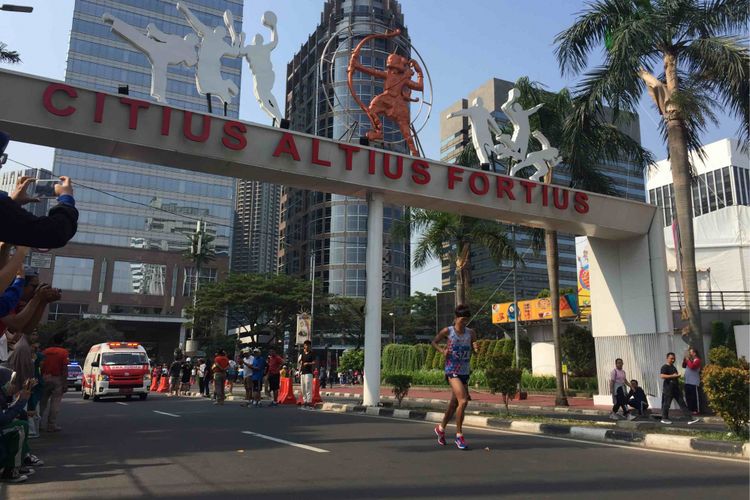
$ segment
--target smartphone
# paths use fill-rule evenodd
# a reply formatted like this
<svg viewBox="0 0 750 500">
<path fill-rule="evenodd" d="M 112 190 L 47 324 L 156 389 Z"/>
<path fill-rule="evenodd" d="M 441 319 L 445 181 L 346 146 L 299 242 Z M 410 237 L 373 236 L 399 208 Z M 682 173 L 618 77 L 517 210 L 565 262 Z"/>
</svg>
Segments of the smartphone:
<svg viewBox="0 0 750 500">
<path fill-rule="evenodd" d="M 55 198 L 56 196 L 54 188 L 54 185 L 59 183 L 59 179 L 37 179 L 35 182 L 31 183 L 27 189 L 27 193 L 30 197 L 43 199 L 46 198 Z"/>
</svg>

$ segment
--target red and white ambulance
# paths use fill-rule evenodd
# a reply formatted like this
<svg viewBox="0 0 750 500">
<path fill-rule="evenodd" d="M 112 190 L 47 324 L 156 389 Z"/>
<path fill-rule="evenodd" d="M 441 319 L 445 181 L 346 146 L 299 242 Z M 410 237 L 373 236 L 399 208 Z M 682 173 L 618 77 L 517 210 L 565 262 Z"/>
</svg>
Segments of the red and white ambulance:
<svg viewBox="0 0 750 500">
<path fill-rule="evenodd" d="M 138 395 L 141 400 L 146 400 L 151 383 L 150 374 L 150 365 L 147 353 L 144 347 L 134 342 L 108 342 L 92 346 L 84 362 L 83 369 L 82 389 L 83 399 L 91 398 L 95 401 L 107 396 L 126 396 L 129 400 L 132 395 Z"/>
</svg>

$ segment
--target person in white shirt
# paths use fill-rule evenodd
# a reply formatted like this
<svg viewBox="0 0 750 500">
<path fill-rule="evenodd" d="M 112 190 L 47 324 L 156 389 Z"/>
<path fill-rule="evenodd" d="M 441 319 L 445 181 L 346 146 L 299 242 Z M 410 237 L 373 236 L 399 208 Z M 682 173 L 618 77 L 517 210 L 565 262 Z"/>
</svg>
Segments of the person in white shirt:
<svg viewBox="0 0 750 500">
<path fill-rule="evenodd" d="M 244 371 L 244 378 L 243 382 L 245 390 L 246 396 L 246 401 L 240 406 L 248 406 L 248 405 L 252 398 L 252 380 L 254 356 L 248 350 L 242 359 L 242 363 Z"/>
</svg>

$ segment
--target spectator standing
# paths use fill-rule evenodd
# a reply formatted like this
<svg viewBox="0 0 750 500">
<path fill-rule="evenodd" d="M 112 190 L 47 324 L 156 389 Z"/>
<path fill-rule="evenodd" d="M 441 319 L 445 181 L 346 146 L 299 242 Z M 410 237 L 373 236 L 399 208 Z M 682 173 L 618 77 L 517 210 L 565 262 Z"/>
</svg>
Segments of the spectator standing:
<svg viewBox="0 0 750 500">
<path fill-rule="evenodd" d="M 685 370 L 684 372 L 685 384 L 685 397 L 687 406 L 694 415 L 700 414 L 700 371 L 702 367 L 702 361 L 696 349 L 691 346 L 683 359 L 682 366 Z"/>
<path fill-rule="evenodd" d="M 40 408 L 41 428 L 45 428 L 44 424 L 46 419 L 46 431 L 51 432 L 56 432 L 62 429 L 56 424 L 62 398 L 67 389 L 67 379 L 68 351 L 62 347 L 63 339 L 62 333 L 52 337 L 51 346 L 43 351 L 44 360 L 41 366 L 41 371 L 44 382 L 44 386 Z"/>
<path fill-rule="evenodd" d="M 276 353 L 275 349 L 270 349 L 267 361 L 267 378 L 272 399 L 271 406 L 277 406 L 278 395 L 280 384 L 280 379 L 282 375 L 282 366 L 284 362 L 283 358 Z"/>
<path fill-rule="evenodd" d="M 244 373 L 243 382 L 243 386 L 245 390 L 245 397 L 246 401 L 241 406 L 248 406 L 251 402 L 253 400 L 252 395 L 252 383 L 253 365 L 254 357 L 249 350 L 247 351 L 244 356 L 241 360 L 243 368 Z"/>
<path fill-rule="evenodd" d="M 188 358 L 182 363 L 180 375 L 181 378 L 180 391 L 183 395 L 187 395 L 190 389 L 190 380 L 192 369 L 192 365 L 190 362 L 190 358 Z"/>
<path fill-rule="evenodd" d="M 238 368 L 235 360 L 230 358 L 229 362 L 229 366 L 227 370 L 227 389 L 230 396 L 233 392 L 234 383 L 237 379 Z"/>
<path fill-rule="evenodd" d="M 34 364 L 34 377 L 36 381 L 36 386 L 32 389 L 30 398 L 27 407 L 27 414 L 29 418 L 29 438 L 35 438 L 39 437 L 39 433 L 41 420 L 39 409 L 40 402 L 43 396 L 43 390 L 44 386 L 41 371 L 41 366 L 44 356 L 40 348 L 39 336 L 36 330 L 31 336 L 33 358 Z"/>
<path fill-rule="evenodd" d="M 690 411 L 685 402 L 679 386 L 679 382 L 680 374 L 674 365 L 676 358 L 674 352 L 669 352 L 666 357 L 666 362 L 661 368 L 660 373 L 660 377 L 663 381 L 662 408 L 662 412 L 661 423 L 666 424 L 672 423 L 669 419 L 669 410 L 673 400 L 675 400 L 684 414 L 689 418 L 688 425 L 699 422 L 701 418 L 690 418 Z"/>
<path fill-rule="evenodd" d="M 616 420 L 620 418 L 617 412 L 621 407 L 623 413 L 623 417 L 631 420 L 636 418 L 629 414 L 625 389 L 626 385 L 630 389 L 630 383 L 627 379 L 626 373 L 623 369 L 623 361 L 620 357 L 615 360 L 615 366 L 610 375 L 610 390 L 612 395 L 613 403 L 612 411 L 610 415 L 611 419 Z"/>
<path fill-rule="evenodd" d="M 260 349 L 256 348 L 253 352 L 252 389 L 253 406 L 260 407 L 261 405 L 261 393 L 264 376 L 266 372 L 266 359 L 261 354 Z"/>
<path fill-rule="evenodd" d="M 316 355 L 311 351 L 311 342 L 307 339 L 303 344 L 303 352 L 300 356 L 300 378 L 303 401 L 303 407 L 312 406 L 313 373 L 316 368 L 318 363 Z"/>
<path fill-rule="evenodd" d="M 200 359 L 197 370 L 198 382 L 199 388 L 199 392 L 202 396 L 206 397 L 210 397 L 209 390 L 209 371 L 207 365 L 206 359 Z"/>
<path fill-rule="evenodd" d="M 213 370 L 214 384 L 214 391 L 216 398 L 216 400 L 214 404 L 223 405 L 225 400 L 225 388 L 226 374 L 229 367 L 229 360 L 226 356 L 225 351 L 221 350 L 215 354 L 212 370 Z"/>
<path fill-rule="evenodd" d="M 628 405 L 634 408 L 640 416 L 646 415 L 649 405 L 647 397 L 643 389 L 639 385 L 637 380 L 634 379 L 630 381 L 630 390 L 627 395 Z"/>
<path fill-rule="evenodd" d="M 181 372 L 183 363 L 181 358 L 176 358 L 172 363 L 169 368 L 169 395 L 178 396 L 181 382 Z"/>
<path fill-rule="evenodd" d="M 31 456 L 36 464 L 44 465 L 39 459 L 29 454 L 28 439 L 28 426 L 26 421 L 19 418 L 25 414 L 24 409 L 27 404 L 34 386 L 34 380 L 25 381 L 21 386 L 13 380 L 13 372 L 8 368 L 0 367 L 0 467 L 3 471 L 0 475 L 0 482 L 16 483 L 25 482 L 34 470 L 24 466 L 27 459 L 31 460 Z"/>
</svg>

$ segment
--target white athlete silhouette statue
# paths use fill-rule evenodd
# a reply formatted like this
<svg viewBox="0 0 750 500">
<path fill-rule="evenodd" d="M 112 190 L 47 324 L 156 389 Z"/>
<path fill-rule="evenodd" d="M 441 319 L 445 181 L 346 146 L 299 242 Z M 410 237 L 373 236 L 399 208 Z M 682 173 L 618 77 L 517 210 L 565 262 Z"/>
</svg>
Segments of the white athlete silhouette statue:
<svg viewBox="0 0 750 500">
<path fill-rule="evenodd" d="M 477 155 L 481 164 L 491 164 L 491 155 L 493 151 L 493 147 L 492 134 L 501 135 L 502 131 L 495 120 L 484 106 L 483 101 L 481 97 L 476 97 L 472 102 L 471 107 L 453 112 L 447 115 L 447 119 L 463 116 L 467 116 L 472 129 L 472 142 Z"/>
<path fill-rule="evenodd" d="M 263 44 L 264 40 L 262 34 L 256 34 L 250 44 L 244 47 L 242 51 L 248 62 L 254 78 L 254 94 L 260 106 L 278 125 L 283 118 L 281 110 L 272 92 L 275 76 L 271 60 L 271 51 L 275 49 L 278 43 L 277 27 L 277 16 L 271 11 L 266 11 L 261 20 L 262 24 L 271 30 L 271 41 L 267 44 Z"/>
<path fill-rule="evenodd" d="M 500 142 L 493 147 L 499 159 L 508 158 L 516 161 L 510 170 L 509 175 L 514 176 L 521 170 L 533 165 L 537 170 L 528 178 L 537 182 L 542 182 L 544 177 L 561 161 L 558 149 L 551 146 L 546 137 L 538 130 L 531 132 L 530 127 L 529 117 L 544 105 L 539 104 L 525 111 L 518 101 L 521 92 L 514 87 L 508 94 L 508 98 L 501 108 L 513 126 L 513 133 L 511 137 L 505 134 L 497 134 L 496 139 Z M 527 153 L 530 136 L 534 137 L 542 146 L 541 150 Z"/>
<path fill-rule="evenodd" d="M 226 105 L 231 101 L 232 97 L 238 95 L 239 89 L 231 79 L 224 79 L 221 73 L 221 58 L 225 56 L 230 57 L 240 57 L 240 51 L 239 38 L 232 40 L 232 44 L 226 43 L 225 38 L 235 31 L 233 25 L 228 25 L 226 11 L 224 18 L 225 26 L 217 26 L 211 29 L 202 23 L 190 10 L 184 2 L 177 2 L 177 8 L 185 17 L 188 23 L 200 38 L 200 44 L 198 48 L 198 58 L 196 66 L 196 84 L 198 92 L 203 95 L 210 95 L 218 98 Z"/>
<path fill-rule="evenodd" d="M 104 22 L 111 25 L 111 30 L 147 56 L 152 66 L 151 88 L 150 95 L 159 102 L 167 103 L 166 95 L 167 91 L 167 71 L 168 65 L 184 64 L 189 67 L 197 64 L 198 58 L 196 47 L 199 41 L 195 34 L 190 33 L 184 37 L 166 34 L 161 31 L 153 24 L 149 24 L 145 33 L 108 13 L 104 13 L 102 17 Z"/>
<path fill-rule="evenodd" d="M 504 134 L 501 134 L 495 137 L 500 143 L 495 146 L 495 150 L 499 158 L 505 158 L 509 157 L 522 162 L 526 158 L 526 153 L 530 136 L 530 128 L 529 117 L 544 105 L 539 104 L 525 111 L 522 106 L 517 101 L 520 96 L 520 91 L 513 87 L 508 93 L 508 99 L 500 108 L 506 115 L 513 126 L 513 133 L 511 138 Z"/>
</svg>

